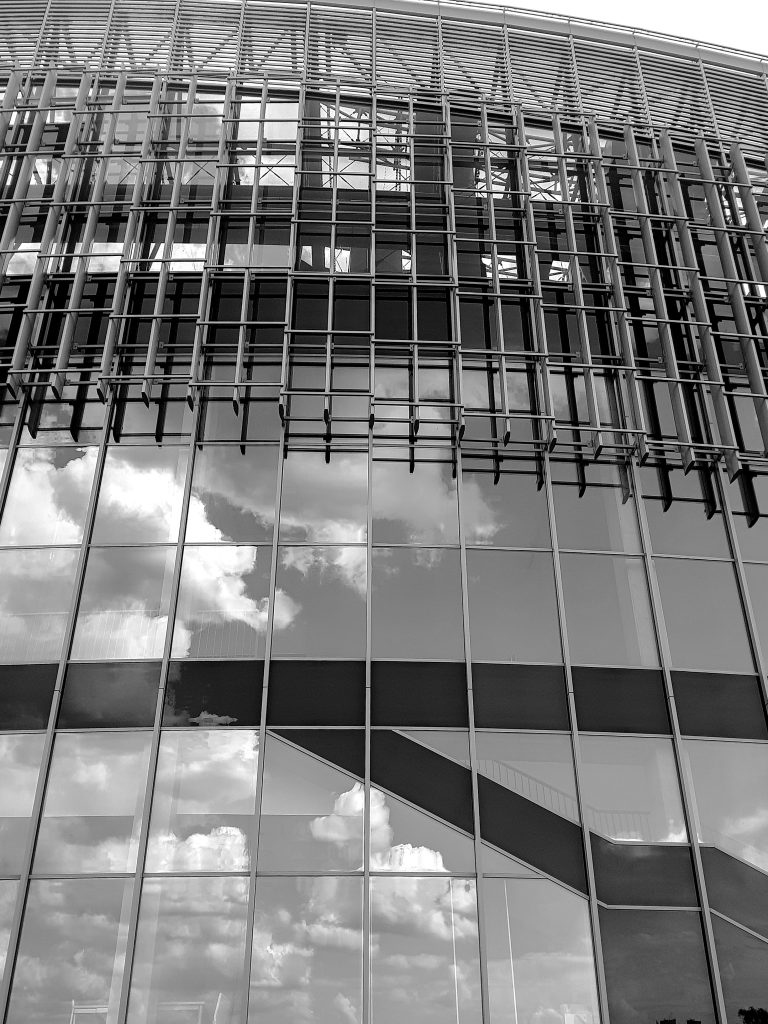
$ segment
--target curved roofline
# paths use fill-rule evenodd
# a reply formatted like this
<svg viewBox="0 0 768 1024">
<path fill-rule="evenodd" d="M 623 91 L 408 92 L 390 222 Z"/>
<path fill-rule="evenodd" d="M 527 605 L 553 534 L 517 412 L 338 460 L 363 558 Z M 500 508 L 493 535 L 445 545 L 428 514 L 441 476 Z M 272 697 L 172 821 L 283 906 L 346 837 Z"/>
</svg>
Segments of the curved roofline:
<svg viewBox="0 0 768 1024">
<path fill-rule="evenodd" d="M 762 54 L 642 28 L 568 15 L 518 8 L 507 4 L 500 0 L 327 0 L 331 5 L 373 9 L 427 15 L 443 14 L 486 23 L 503 23 L 534 31 L 550 32 L 559 28 L 561 32 L 589 40 L 627 44 L 628 37 L 640 47 L 658 52 L 688 57 L 696 57 L 728 66 L 768 74 L 768 53 Z M 303 4 L 307 0 L 290 0 Z"/>
</svg>

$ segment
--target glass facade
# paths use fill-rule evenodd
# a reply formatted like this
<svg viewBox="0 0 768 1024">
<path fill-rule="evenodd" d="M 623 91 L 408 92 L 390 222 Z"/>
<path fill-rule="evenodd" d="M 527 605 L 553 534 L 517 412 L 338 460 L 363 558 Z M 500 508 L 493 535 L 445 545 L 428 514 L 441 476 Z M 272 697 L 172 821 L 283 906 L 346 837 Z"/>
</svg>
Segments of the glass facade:
<svg viewBox="0 0 768 1024">
<path fill-rule="evenodd" d="M 445 1024 L 760 1024 L 768 1014 L 768 211 L 765 61 L 539 19 L 483 6 L 218 0 L 94 1 L 88 20 L 62 0 L 47 0 L 3 24 L 0 125 L 0 1023 L 20 1024 Z"/>
</svg>

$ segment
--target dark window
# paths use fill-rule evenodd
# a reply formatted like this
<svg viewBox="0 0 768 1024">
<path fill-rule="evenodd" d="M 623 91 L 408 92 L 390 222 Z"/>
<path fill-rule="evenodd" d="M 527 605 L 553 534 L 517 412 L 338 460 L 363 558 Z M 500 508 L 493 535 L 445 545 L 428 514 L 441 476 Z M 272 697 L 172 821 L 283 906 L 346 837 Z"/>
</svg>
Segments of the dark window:
<svg viewBox="0 0 768 1024">
<path fill-rule="evenodd" d="M 573 681 L 577 720 L 580 729 L 590 731 L 645 733 L 669 733 L 670 729 L 663 678 L 659 671 L 636 669 L 573 667 Z"/>
<path fill-rule="evenodd" d="M 301 725 L 305 726 L 330 725 L 363 725 L 365 717 L 365 663 L 357 661 L 274 660 L 270 666 L 267 723 L 271 725 Z"/>
<path fill-rule="evenodd" d="M 513 665 L 472 663 L 475 724 L 477 728 L 540 729 L 566 730 L 570 728 L 564 673 L 562 666 L 532 665 Z"/>
<path fill-rule="evenodd" d="M 56 664 L 4 665 L 0 671 L 0 731 L 44 729 L 47 727 L 52 699 L 58 668 Z"/>
<path fill-rule="evenodd" d="M 67 670 L 58 721 L 59 728 L 150 727 L 154 724 L 160 675 L 160 661 L 70 664 Z"/>
<path fill-rule="evenodd" d="M 681 732 L 686 735 L 754 739 L 768 739 L 765 710 L 758 681 L 754 676 L 688 672 L 672 672 L 672 679 L 676 705 Z"/>
<path fill-rule="evenodd" d="M 658 845 L 645 845 L 611 842 L 596 835 L 590 835 L 598 900 L 604 903 L 615 905 L 695 907 L 698 903 L 689 848 Z"/>
<path fill-rule="evenodd" d="M 743 1018 L 748 1024 L 761 1024 L 768 1016 L 768 997 L 766 986 L 768 975 L 768 944 L 732 925 L 714 916 L 713 925 L 723 991 L 729 1020 L 737 1023 L 742 1020 L 742 1011 L 754 1008 L 757 1012 Z"/>
<path fill-rule="evenodd" d="M 242 726 L 258 726 L 260 722 L 263 678 L 263 661 L 205 661 L 171 662 L 166 690 L 163 726 L 198 726 L 204 728 L 233 725 Z"/>
<path fill-rule="evenodd" d="M 371 720 L 373 725 L 416 726 L 466 726 L 468 721 L 466 671 L 464 663 L 398 662 L 373 662 L 372 669 Z"/>
</svg>

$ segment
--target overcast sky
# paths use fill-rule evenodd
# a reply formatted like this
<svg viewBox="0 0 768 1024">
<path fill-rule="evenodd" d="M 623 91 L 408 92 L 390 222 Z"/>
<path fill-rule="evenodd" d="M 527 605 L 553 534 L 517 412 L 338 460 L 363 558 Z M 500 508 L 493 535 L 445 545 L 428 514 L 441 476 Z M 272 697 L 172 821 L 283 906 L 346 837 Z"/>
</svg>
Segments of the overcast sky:
<svg viewBox="0 0 768 1024">
<path fill-rule="evenodd" d="M 592 19 L 657 31 L 768 55 L 768 0 L 699 0 L 644 0 L 640 2 L 620 4 L 609 0 L 514 0 L 507 5 L 519 8 Z"/>
</svg>

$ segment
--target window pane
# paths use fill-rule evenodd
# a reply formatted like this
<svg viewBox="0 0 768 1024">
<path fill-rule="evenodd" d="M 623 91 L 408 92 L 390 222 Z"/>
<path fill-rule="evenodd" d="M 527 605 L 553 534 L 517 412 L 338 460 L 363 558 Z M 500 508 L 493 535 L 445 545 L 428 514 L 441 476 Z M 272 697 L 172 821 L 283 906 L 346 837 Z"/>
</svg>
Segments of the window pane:
<svg viewBox="0 0 768 1024">
<path fill-rule="evenodd" d="M 78 552 L 70 549 L 35 550 L 12 550 L 0 551 L 0 579 L 4 580 L 0 592 L 0 662 L 19 663 L 59 661 L 76 569 Z"/>
<path fill-rule="evenodd" d="M 642 551 L 634 501 L 627 484 L 622 488 L 618 469 L 612 466 L 591 465 L 585 468 L 585 482 L 578 480 L 573 463 L 554 463 L 553 475 L 558 482 L 554 483 L 553 492 L 559 545 L 561 549 L 604 550 L 638 552 Z"/>
<path fill-rule="evenodd" d="M 409 1024 L 442 1024 L 449 1019 L 457 1024 L 480 1024 L 482 1018 L 480 990 L 476 887 L 472 880 L 429 877 L 380 877 L 371 878 L 371 1017 L 373 1024 L 382 1024 L 401 1019 L 406 1011 Z"/>
<path fill-rule="evenodd" d="M 591 1022 L 599 1020 L 594 961 L 587 901 L 546 879 L 488 878 L 484 884 L 483 897 L 484 903 L 490 1015 L 491 1024 L 520 1024 L 545 1020 L 554 1024 L 569 1024 L 573 1021 Z"/>
<path fill-rule="evenodd" d="M 44 735 L 7 734 L 0 736 L 0 875 L 12 875 L 20 872 L 27 839 L 29 820 L 32 810 L 44 743 Z"/>
<path fill-rule="evenodd" d="M 710 740 L 684 740 L 684 748 L 693 779 L 701 841 L 715 846 L 727 853 L 764 871 L 768 871 L 768 744 Z"/>
<path fill-rule="evenodd" d="M 31 881 L 29 889 L 7 1020 L 11 1024 L 21 1024 L 91 1020 L 116 1019 L 124 963 L 129 911 L 131 883 L 121 879 L 92 879 Z M 93 1007 L 102 1009 L 102 1018 L 93 1016 Z"/>
<path fill-rule="evenodd" d="M 90 733 L 60 733 L 55 741 L 33 867 L 36 873 L 80 873 L 127 872 L 135 870 L 141 816 L 149 754 L 150 736 L 148 732 Z"/>
<path fill-rule="evenodd" d="M 20 449 L 16 457 L 0 528 L 0 545 L 39 545 L 78 544 L 82 538 L 84 522 L 96 460 L 96 448 L 47 448 Z"/>
<path fill-rule="evenodd" d="M 162 657 L 168 618 L 175 549 L 160 547 L 142 548 L 94 548 L 89 554 L 71 653 L 73 660 L 113 660 Z"/>
<path fill-rule="evenodd" d="M 220 731 L 216 730 L 164 731 L 161 737 L 149 835 L 146 870 L 158 872 L 179 871 L 236 871 L 249 869 L 255 812 L 258 733 L 251 730 Z"/>
<path fill-rule="evenodd" d="M 659 1020 L 698 1021 L 702 1024 L 716 1024 L 699 914 L 687 911 L 607 910 L 600 908 L 600 922 L 609 1009 L 612 1024 L 653 1024 Z"/>
<path fill-rule="evenodd" d="M 714 490 L 709 501 L 703 492 L 699 475 L 694 472 L 685 477 L 682 470 L 663 470 L 668 484 L 666 495 L 662 495 L 660 471 L 645 466 L 639 470 L 643 489 L 645 509 L 654 552 L 660 554 L 715 556 L 729 557 L 730 553 L 721 513 L 709 503 L 715 500 Z"/>
<path fill-rule="evenodd" d="M 476 742 L 477 756 L 477 770 L 503 786 L 557 814 L 576 822 L 580 820 L 577 803 L 572 751 L 570 737 L 565 735 L 538 733 L 534 734 L 493 732 L 477 732 Z"/>
<path fill-rule="evenodd" d="M 366 453 L 334 453 L 328 464 L 321 452 L 292 452 L 284 459 L 281 498 L 280 525 L 280 541 L 312 542 L 317 544 L 340 543 L 364 543 L 367 535 L 367 494 L 368 458 Z"/>
<path fill-rule="evenodd" d="M 588 826 L 599 834 L 616 841 L 681 843 L 687 841 L 687 836 L 671 739 L 625 736 L 620 737 L 581 735 L 580 741 L 582 765 L 580 772 Z"/>
<path fill-rule="evenodd" d="M 218 545 L 214 546 L 188 546 L 184 549 L 172 648 L 173 658 L 263 657 L 268 618 L 271 549 L 267 547 Z M 277 611 L 277 620 L 293 615 L 293 609 L 281 601 Z"/>
<path fill-rule="evenodd" d="M 746 564 L 745 568 L 753 613 L 755 617 L 759 642 L 763 651 L 768 651 L 768 565 Z M 768 547 L 763 556 L 768 558 Z"/>
<path fill-rule="evenodd" d="M 715 671 L 750 672 L 753 667 L 741 605 L 737 592 L 734 571 L 730 563 L 659 558 L 655 562 L 673 664 L 676 668 Z"/>
<path fill-rule="evenodd" d="M 552 555 L 542 552 L 505 552 L 469 550 L 467 554 L 467 568 L 472 656 L 482 661 L 517 662 L 558 662 L 562 659 L 554 581 Z"/>
<path fill-rule="evenodd" d="M 474 844 L 471 838 L 430 815 L 372 787 L 370 801 L 371 870 L 377 872 L 390 872 L 408 871 L 426 873 L 471 872 L 475 870 Z"/>
<path fill-rule="evenodd" d="M 242 976 L 245 948 L 248 879 L 239 877 L 146 878 L 143 886 L 127 1017 L 128 1024 L 193 1024 L 214 1021 L 218 1024 L 240 1024 Z"/>
<path fill-rule="evenodd" d="M 272 653 L 276 657 L 362 658 L 365 654 L 365 631 L 367 552 L 365 546 L 348 546 L 298 547 L 280 547 L 277 573 Z"/>
<path fill-rule="evenodd" d="M 372 645 L 374 658 L 396 657 L 417 660 L 437 658 L 460 661 L 464 655 L 460 577 L 458 552 L 442 549 L 421 548 L 416 550 L 381 548 L 373 551 L 372 601 L 373 605 Z"/>
<path fill-rule="evenodd" d="M 562 554 L 561 559 L 568 636 L 572 660 L 576 664 L 618 665 L 649 667 L 659 664 L 644 568 L 642 559 L 582 554 Z"/>
<path fill-rule="evenodd" d="M 415 465 L 413 472 L 408 461 L 374 461 L 373 466 L 372 494 L 373 508 L 373 539 L 375 543 L 458 544 L 458 517 L 457 488 L 450 465 L 436 462 L 422 462 Z"/>
<path fill-rule="evenodd" d="M 766 995 L 766 979 L 768 975 L 768 943 L 713 915 L 713 925 L 720 973 L 729 1021 L 737 1021 L 746 1019 L 739 1013 L 749 1007 L 755 1007 L 759 1013 L 765 1014 L 768 1002 Z M 761 1018 L 755 1014 L 754 1023 L 758 1024 Z"/>
<path fill-rule="evenodd" d="M 519 547 L 550 547 L 550 532 L 545 488 L 538 486 L 537 476 L 520 473 L 501 473 L 497 480 L 494 474 L 464 468 L 462 482 L 462 518 L 467 544 Z"/>
<path fill-rule="evenodd" d="M 264 662 L 255 660 L 229 661 L 171 662 L 165 691 L 164 726 L 210 728 L 217 727 L 258 726 L 261 718 L 262 691 Z"/>
<path fill-rule="evenodd" d="M 0 884 L 0 983 L 2 983 L 6 962 L 7 950 L 10 933 L 10 929 L 13 917 L 18 888 L 18 882 L 2 880 Z"/>
<path fill-rule="evenodd" d="M 94 543 L 169 543 L 177 540 L 182 503 L 187 457 L 186 448 L 113 446 L 108 449 L 99 495 L 92 537 Z"/>
<path fill-rule="evenodd" d="M 232 446 L 213 446 L 205 445 L 196 452 L 193 472 L 192 491 L 186 529 L 186 542 L 246 542 L 271 541 L 274 521 L 277 451 L 276 447 L 249 446 L 243 449 Z"/>
<path fill-rule="evenodd" d="M 266 744 L 259 841 L 259 870 L 362 870 L 362 856 L 364 794 L 361 782 L 272 736 L 268 736 Z"/>
</svg>

